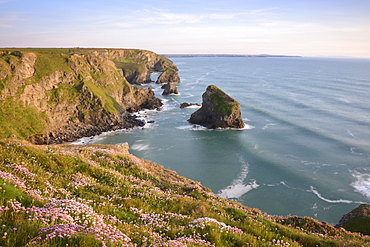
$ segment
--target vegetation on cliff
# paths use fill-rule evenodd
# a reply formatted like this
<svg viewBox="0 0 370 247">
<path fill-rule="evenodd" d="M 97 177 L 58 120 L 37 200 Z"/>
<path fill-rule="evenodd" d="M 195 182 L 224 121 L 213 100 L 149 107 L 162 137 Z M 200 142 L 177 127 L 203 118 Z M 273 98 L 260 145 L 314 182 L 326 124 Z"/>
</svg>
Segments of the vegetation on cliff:
<svg viewBox="0 0 370 247">
<path fill-rule="evenodd" d="M 84 49 L 80 48 L 68 49 L 0 49 L 0 138 L 16 137 L 29 140 L 35 143 L 58 143 L 74 140 L 81 137 L 94 135 L 102 132 L 119 128 L 127 128 L 144 124 L 130 115 L 130 113 L 146 108 L 151 109 L 158 109 L 161 105 L 160 100 L 156 98 L 151 90 L 132 87 L 124 75 L 124 68 L 128 65 L 143 69 L 135 72 L 139 76 L 146 76 L 148 72 L 157 71 L 164 71 L 169 67 L 177 68 L 171 61 L 150 51 L 122 49 Z"/>
<path fill-rule="evenodd" d="M 157 165 L 128 154 L 127 145 L 98 145 L 86 146 L 58 145 L 36 146 L 23 141 L 9 140 L 1 140 L 0 145 L 0 180 L 1 184 L 0 211 L 0 246 L 162 246 L 363 246 L 370 245 L 369 239 L 309 218 L 270 216 L 256 209 L 250 209 L 235 202 L 217 197 L 210 190 L 195 182 Z"/>
</svg>

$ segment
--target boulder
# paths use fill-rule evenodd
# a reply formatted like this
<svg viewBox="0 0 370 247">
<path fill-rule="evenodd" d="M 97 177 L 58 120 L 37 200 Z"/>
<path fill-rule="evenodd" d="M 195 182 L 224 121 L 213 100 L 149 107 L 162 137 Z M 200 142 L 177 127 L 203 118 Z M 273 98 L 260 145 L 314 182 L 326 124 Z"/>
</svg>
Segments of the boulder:
<svg viewBox="0 0 370 247">
<path fill-rule="evenodd" d="M 174 83 L 181 83 L 180 78 L 176 69 L 170 67 L 165 70 L 165 71 L 161 73 L 156 82 L 158 84 L 162 84 L 171 82 Z"/>
<path fill-rule="evenodd" d="M 178 90 L 176 86 L 177 85 L 175 85 L 171 82 L 170 82 L 166 84 L 161 87 L 161 88 L 165 90 L 163 91 L 162 95 L 177 94 L 178 94 Z"/>
<path fill-rule="evenodd" d="M 180 107 L 180 108 L 184 108 L 194 106 L 202 106 L 200 104 L 194 103 L 189 103 L 185 102 L 181 104 Z"/>
<path fill-rule="evenodd" d="M 341 227 L 349 231 L 356 232 L 358 232 L 366 235 L 370 235 L 370 204 L 361 204 L 360 206 L 348 213 L 344 215 L 336 226 L 334 226 L 338 228 Z"/>
<path fill-rule="evenodd" d="M 206 92 L 202 96 L 202 107 L 191 115 L 190 119 L 188 121 L 193 124 L 198 124 L 206 127 L 211 129 L 222 128 L 244 128 L 244 123 L 241 117 L 240 104 L 234 99 L 225 93 L 220 89 L 213 85 L 207 86 Z"/>
</svg>

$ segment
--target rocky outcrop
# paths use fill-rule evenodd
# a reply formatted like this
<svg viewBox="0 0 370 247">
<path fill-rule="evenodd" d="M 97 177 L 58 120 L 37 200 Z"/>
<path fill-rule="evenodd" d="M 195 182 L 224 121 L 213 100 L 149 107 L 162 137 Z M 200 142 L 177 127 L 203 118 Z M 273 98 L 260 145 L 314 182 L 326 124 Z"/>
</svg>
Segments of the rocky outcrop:
<svg viewBox="0 0 370 247">
<path fill-rule="evenodd" d="M 67 50 L 63 53 L 58 52 L 5 50 L 0 52 L 0 137 L 15 137 L 32 141 L 33 143 L 42 144 L 60 143 L 75 140 L 81 137 L 95 135 L 105 131 L 121 128 L 129 128 L 145 124 L 130 114 L 143 109 L 160 109 L 162 103 L 154 94 L 152 90 L 135 87 L 131 86 L 121 72 L 116 66 L 114 61 L 103 55 L 111 53 L 100 48 L 97 55 L 94 50 L 90 49 L 83 52 L 79 52 Z M 109 50 L 116 59 L 119 54 L 127 54 L 120 51 L 115 52 Z M 158 67 L 155 62 L 147 67 Z M 121 59 L 130 59 L 128 56 Z"/>
<path fill-rule="evenodd" d="M 180 105 L 181 110 L 183 108 L 192 107 L 192 106 L 196 107 L 200 107 L 202 105 L 195 103 L 189 103 L 185 102 Z"/>
<path fill-rule="evenodd" d="M 132 64 L 126 63 L 128 64 L 124 64 L 121 68 L 125 77 L 130 84 L 135 84 L 139 85 L 152 82 L 151 81 L 151 75 L 148 69 L 146 69 L 145 65 L 141 64 L 137 64 L 131 63 Z"/>
<path fill-rule="evenodd" d="M 370 204 L 361 204 L 361 205 L 347 214 L 344 215 L 339 222 L 335 227 L 339 228 L 341 227 L 347 230 L 354 232 L 359 232 L 363 234 L 370 235 Z"/>
<path fill-rule="evenodd" d="M 179 83 L 181 82 L 177 70 L 176 70 L 173 68 L 167 68 L 158 78 L 156 82 L 157 84 L 172 83 Z"/>
<path fill-rule="evenodd" d="M 225 93 L 217 87 L 213 85 L 207 86 L 206 92 L 202 96 L 202 107 L 191 115 L 190 119 L 188 120 L 190 123 L 197 124 L 204 126 L 211 129 L 222 128 L 243 128 L 244 124 L 242 118 L 241 119 L 240 105 L 237 101 Z"/>
<path fill-rule="evenodd" d="M 166 84 L 161 87 L 161 88 L 165 90 L 163 91 L 162 95 L 178 94 L 178 90 L 176 85 L 175 85 L 171 82 L 170 82 Z"/>
<path fill-rule="evenodd" d="M 171 82 L 179 82 L 178 70 L 171 60 L 168 59 L 153 52 L 144 50 L 122 49 L 95 49 L 91 51 L 94 55 L 102 57 L 110 60 L 114 62 L 117 68 L 121 69 L 128 82 L 132 84 L 138 84 L 138 85 L 151 82 L 151 73 L 158 72 L 163 72 L 164 83 Z M 82 49 L 85 51 L 89 51 L 89 49 Z M 166 79 L 164 78 L 169 77 L 169 72 L 171 77 Z"/>
</svg>

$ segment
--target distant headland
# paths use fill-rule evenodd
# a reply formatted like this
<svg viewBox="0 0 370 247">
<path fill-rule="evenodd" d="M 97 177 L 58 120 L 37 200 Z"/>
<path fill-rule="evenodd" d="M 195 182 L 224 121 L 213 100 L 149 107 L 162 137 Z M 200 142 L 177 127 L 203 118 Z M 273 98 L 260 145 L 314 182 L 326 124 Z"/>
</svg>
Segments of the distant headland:
<svg viewBox="0 0 370 247">
<path fill-rule="evenodd" d="M 162 56 L 167 57 L 264 57 L 262 58 L 269 57 L 302 57 L 300 56 L 283 55 L 279 55 L 261 54 L 254 54 L 256 55 L 250 54 L 245 54 L 247 55 L 239 54 L 161 54 Z"/>
</svg>

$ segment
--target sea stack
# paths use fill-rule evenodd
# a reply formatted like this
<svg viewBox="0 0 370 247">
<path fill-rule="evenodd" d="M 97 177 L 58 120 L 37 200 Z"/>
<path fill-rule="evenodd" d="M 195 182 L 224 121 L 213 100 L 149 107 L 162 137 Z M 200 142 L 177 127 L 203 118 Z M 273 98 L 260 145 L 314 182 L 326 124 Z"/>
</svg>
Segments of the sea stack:
<svg viewBox="0 0 370 247">
<path fill-rule="evenodd" d="M 225 128 L 244 128 L 244 123 L 241 117 L 240 104 L 234 99 L 225 93 L 220 89 L 213 85 L 207 86 L 206 92 L 202 96 L 202 107 L 191 115 L 190 119 L 188 121 L 193 124 L 197 124 L 201 125 L 210 129 Z"/>
<path fill-rule="evenodd" d="M 171 82 L 170 82 L 166 84 L 161 87 L 161 88 L 165 90 L 163 91 L 162 95 L 178 94 L 178 90 L 176 86 L 177 85 L 175 85 Z"/>
</svg>

